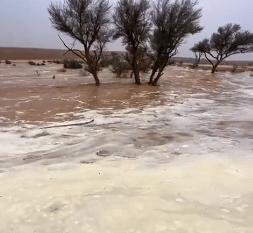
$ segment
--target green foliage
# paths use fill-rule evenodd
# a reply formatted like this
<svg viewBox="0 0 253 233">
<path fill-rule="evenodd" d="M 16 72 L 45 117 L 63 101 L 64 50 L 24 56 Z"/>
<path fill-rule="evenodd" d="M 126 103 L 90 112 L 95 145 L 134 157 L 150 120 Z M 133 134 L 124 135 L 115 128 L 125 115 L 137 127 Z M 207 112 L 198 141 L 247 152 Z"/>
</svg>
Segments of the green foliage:
<svg viewBox="0 0 253 233">
<path fill-rule="evenodd" d="M 153 63 L 151 59 L 147 57 L 143 57 L 141 60 L 140 65 L 140 71 L 146 73 L 151 69 L 152 63 Z"/>
<path fill-rule="evenodd" d="M 125 58 L 127 62 L 131 65 L 132 70 L 134 74 L 136 84 L 140 84 L 140 80 L 139 73 L 141 68 L 140 65 L 140 60 L 142 56 L 143 51 L 146 51 L 146 43 L 149 37 L 149 32 L 151 28 L 150 16 L 149 11 L 150 5 L 148 0 L 119 0 L 116 7 L 114 12 L 113 19 L 115 27 L 115 32 L 113 36 L 114 39 L 122 38 L 122 44 L 126 45 L 127 55 Z"/>
<path fill-rule="evenodd" d="M 158 0 L 155 5 L 152 14 L 152 20 L 154 27 L 154 29 L 150 39 L 151 44 L 151 48 L 154 54 L 154 64 L 152 72 L 150 78 L 150 84 L 156 85 L 158 80 L 163 74 L 163 70 L 168 64 L 170 58 L 177 54 L 179 46 L 183 43 L 184 39 L 188 36 L 199 32 L 204 28 L 200 26 L 199 21 L 202 15 L 201 14 L 202 8 L 196 9 L 198 1 L 192 0 L 179 0 L 172 3 L 168 0 Z M 156 75 L 155 81 L 152 79 Z"/>
<path fill-rule="evenodd" d="M 116 73 L 116 77 L 118 78 L 122 77 L 123 72 L 124 73 L 127 73 L 130 69 L 131 71 L 131 68 L 129 64 L 127 62 L 119 60 L 120 59 L 115 59 L 114 64 L 113 62 L 111 70 L 115 75 Z"/>
<path fill-rule="evenodd" d="M 210 39 L 205 39 L 194 46 L 195 51 L 204 53 L 205 57 L 210 63 L 213 67 L 211 72 L 214 73 L 219 64 L 225 59 L 232 55 L 242 53 L 246 53 L 253 52 L 253 34 L 248 31 L 242 31 L 240 25 L 234 23 L 234 25 L 230 23 L 217 29 L 217 33 L 213 33 Z"/>
<path fill-rule="evenodd" d="M 62 62 L 64 63 L 64 68 L 71 69 L 79 69 L 83 68 L 83 67 L 80 61 L 74 60 L 70 60 L 66 59 Z"/>
<path fill-rule="evenodd" d="M 67 0 L 62 4 L 57 4 L 51 3 L 48 9 L 50 16 L 50 20 L 53 26 L 56 30 L 65 34 L 72 38 L 75 42 L 77 41 L 83 45 L 84 53 L 80 50 L 70 47 L 59 37 L 63 43 L 66 48 L 77 56 L 85 62 L 89 67 L 89 71 L 93 76 L 97 85 L 99 85 L 99 80 L 97 74 L 100 61 L 102 57 L 104 47 L 110 40 L 111 34 L 111 30 L 109 30 L 110 19 L 109 16 L 110 5 L 108 0 Z M 77 66 L 73 65 L 73 67 L 80 67 L 79 63 Z"/>
<path fill-rule="evenodd" d="M 202 56 L 205 51 L 209 51 L 210 49 L 210 45 L 209 47 L 208 41 L 207 39 L 203 39 L 205 40 L 198 42 L 200 43 L 194 44 L 194 46 L 190 49 L 195 55 L 195 61 L 193 65 L 194 68 L 198 67 L 198 66 L 200 62 L 200 60 Z"/>
</svg>

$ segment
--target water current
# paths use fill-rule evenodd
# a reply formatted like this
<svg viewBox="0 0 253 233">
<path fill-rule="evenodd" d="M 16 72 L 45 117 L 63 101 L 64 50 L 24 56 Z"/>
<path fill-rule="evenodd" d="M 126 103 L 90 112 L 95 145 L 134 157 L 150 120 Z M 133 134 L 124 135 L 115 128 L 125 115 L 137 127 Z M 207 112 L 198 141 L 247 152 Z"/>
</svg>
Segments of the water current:
<svg viewBox="0 0 253 233">
<path fill-rule="evenodd" d="M 224 73 L 221 77 L 224 88 L 216 95 L 211 96 L 206 94 L 191 93 L 180 96 L 180 92 L 164 92 L 163 94 L 173 101 L 165 105 L 118 109 L 104 108 L 73 113 L 79 118 L 63 123 L 71 125 L 64 127 L 59 121 L 37 126 L 31 123 L 9 126 L 1 126 L 0 131 L 0 208 L 1 212 L 0 225 L 0 232 L 37 233 L 188 233 L 253 233 L 253 80 L 249 73 L 235 74 Z M 84 125 L 82 123 L 93 119 L 94 121 Z"/>
</svg>

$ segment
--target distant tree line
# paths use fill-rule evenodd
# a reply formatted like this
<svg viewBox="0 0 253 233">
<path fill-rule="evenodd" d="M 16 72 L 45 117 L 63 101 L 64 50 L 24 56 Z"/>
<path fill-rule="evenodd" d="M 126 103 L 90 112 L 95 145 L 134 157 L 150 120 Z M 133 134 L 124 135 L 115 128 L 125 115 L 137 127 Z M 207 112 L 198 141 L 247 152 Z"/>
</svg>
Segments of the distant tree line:
<svg viewBox="0 0 253 233">
<path fill-rule="evenodd" d="M 104 59 L 103 52 L 107 43 L 115 40 L 121 38 L 127 54 L 123 57 L 125 61 L 122 65 L 118 59 L 114 60 L 118 65 L 119 71 L 127 67 L 132 71 L 136 84 L 141 84 L 140 76 L 140 72 L 150 67 L 151 71 L 149 85 L 157 85 L 158 81 L 163 74 L 164 69 L 170 64 L 170 59 L 178 53 L 178 49 L 184 41 L 186 37 L 200 32 L 204 29 L 200 25 L 199 21 L 202 15 L 202 9 L 197 7 L 199 1 L 195 0 L 176 0 L 172 2 L 169 0 L 158 0 L 152 3 L 147 0 L 119 0 L 111 13 L 111 6 L 108 0 L 66 0 L 64 4 L 56 3 L 51 3 L 48 8 L 52 25 L 56 30 L 70 36 L 74 41 L 73 46 L 68 46 L 59 35 L 60 39 L 66 48 L 80 58 L 87 66 L 86 70 L 93 75 L 96 86 L 100 83 L 98 76 L 99 67 Z M 202 55 L 213 65 L 213 73 L 222 60 L 236 53 L 244 53 L 252 51 L 253 35 L 247 31 L 242 33 L 239 25 L 229 24 L 218 29 L 218 33 L 214 33 L 210 40 L 207 39 L 197 44 L 191 49 L 196 55 L 196 64 L 197 66 Z M 83 50 L 74 49 L 74 45 L 76 41 L 82 44 Z"/>
</svg>

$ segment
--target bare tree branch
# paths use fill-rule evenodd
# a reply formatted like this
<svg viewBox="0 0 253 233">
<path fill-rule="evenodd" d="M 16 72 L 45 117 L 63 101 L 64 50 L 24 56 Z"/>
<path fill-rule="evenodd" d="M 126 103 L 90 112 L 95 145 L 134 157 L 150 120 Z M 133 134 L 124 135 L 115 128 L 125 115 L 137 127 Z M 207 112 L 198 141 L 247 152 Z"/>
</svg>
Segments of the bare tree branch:
<svg viewBox="0 0 253 233">
<path fill-rule="evenodd" d="M 108 0 L 66 0 L 63 5 L 59 4 L 55 4 L 51 3 L 48 8 L 48 11 L 50 15 L 50 20 L 53 26 L 56 30 L 65 34 L 69 36 L 83 45 L 84 49 L 84 54 L 81 50 L 73 49 L 74 45 L 70 48 L 62 39 L 58 34 L 59 38 L 67 49 L 78 57 L 82 59 L 87 65 L 89 71 L 93 76 L 97 85 L 99 85 L 99 80 L 97 75 L 99 68 L 99 62 L 105 45 L 109 40 L 110 36 L 108 28 L 110 23 L 109 14 L 110 6 Z M 100 50 L 99 56 L 91 51 L 96 45 L 100 43 L 102 34 L 104 43 Z M 101 34 L 101 30 L 103 33 Z"/>
<path fill-rule="evenodd" d="M 80 58 L 86 62 L 88 61 L 85 59 L 85 55 L 79 50 L 75 49 L 73 49 L 67 46 L 66 44 L 60 36 L 58 33 L 59 40 L 60 39 L 61 40 L 63 44 L 68 50 L 64 55 L 69 52 L 69 51 L 73 53 Z M 78 52 L 82 55 L 80 55 L 76 52 Z"/>
</svg>

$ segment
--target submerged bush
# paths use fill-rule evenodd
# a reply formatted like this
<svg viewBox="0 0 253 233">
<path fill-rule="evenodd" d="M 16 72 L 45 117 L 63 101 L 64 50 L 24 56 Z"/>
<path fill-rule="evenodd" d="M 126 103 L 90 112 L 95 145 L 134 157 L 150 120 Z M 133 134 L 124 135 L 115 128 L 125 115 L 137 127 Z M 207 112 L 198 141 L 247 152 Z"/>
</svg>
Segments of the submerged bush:
<svg viewBox="0 0 253 233">
<path fill-rule="evenodd" d="M 60 60 L 53 60 L 53 63 L 58 64 L 64 64 L 64 61 Z"/>
<path fill-rule="evenodd" d="M 130 65 L 126 62 L 125 61 L 121 61 L 118 59 L 116 59 L 114 63 L 113 62 L 111 70 L 115 75 L 116 73 L 116 77 L 118 78 L 122 77 L 123 72 L 124 73 L 127 73 L 130 69 L 131 71 L 131 69 Z"/>
<path fill-rule="evenodd" d="M 170 66 L 171 65 L 175 65 L 176 61 L 175 63 L 175 60 L 170 60 L 166 63 Z"/>
<path fill-rule="evenodd" d="M 101 60 L 100 62 L 100 66 L 103 67 L 107 67 L 111 65 L 111 66 L 116 62 L 118 61 L 118 58 L 114 56 L 113 57 L 108 59 L 109 58 L 105 59 L 107 58 Z"/>
<path fill-rule="evenodd" d="M 152 64 L 152 60 L 150 59 L 142 59 L 142 61 L 140 65 L 140 71 L 146 73 L 151 69 Z"/>
<path fill-rule="evenodd" d="M 36 63 L 32 61 L 28 61 L 28 64 L 34 66 L 38 66 L 45 65 L 45 63 Z"/>
<path fill-rule="evenodd" d="M 67 59 L 63 61 L 64 67 L 64 68 L 73 69 L 79 69 L 83 68 L 83 67 L 80 61 L 74 60 L 69 60 Z"/>
<path fill-rule="evenodd" d="M 28 64 L 31 65 L 36 65 L 36 63 L 32 61 L 28 61 Z"/>
<path fill-rule="evenodd" d="M 231 71 L 233 73 L 235 73 L 237 70 L 238 66 L 237 65 L 233 65 L 233 67 Z"/>
<path fill-rule="evenodd" d="M 57 70 L 60 72 L 66 72 L 68 70 L 64 68 Z"/>
</svg>

